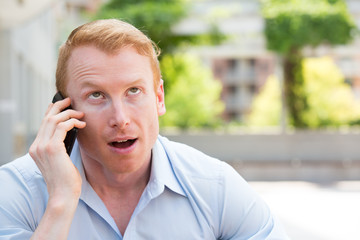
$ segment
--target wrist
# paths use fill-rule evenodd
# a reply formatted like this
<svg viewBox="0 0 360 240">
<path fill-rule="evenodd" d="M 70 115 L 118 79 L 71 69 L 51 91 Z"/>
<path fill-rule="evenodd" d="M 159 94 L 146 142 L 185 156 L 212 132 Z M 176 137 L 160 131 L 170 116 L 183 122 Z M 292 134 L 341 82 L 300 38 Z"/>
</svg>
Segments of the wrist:
<svg viewBox="0 0 360 240">
<path fill-rule="evenodd" d="M 72 215 L 75 211 L 77 207 L 79 199 L 79 198 L 74 195 L 75 196 L 69 197 L 71 198 L 63 196 L 58 197 L 54 196 L 50 197 L 49 198 L 47 206 L 47 209 L 51 211 L 51 213 L 57 216 L 70 214 Z"/>
<path fill-rule="evenodd" d="M 75 214 L 79 199 L 75 197 L 69 198 L 51 196 L 49 198 L 45 212 L 41 220 L 39 225 L 30 239 L 59 239 L 63 240 L 67 239 L 73 218 Z"/>
</svg>

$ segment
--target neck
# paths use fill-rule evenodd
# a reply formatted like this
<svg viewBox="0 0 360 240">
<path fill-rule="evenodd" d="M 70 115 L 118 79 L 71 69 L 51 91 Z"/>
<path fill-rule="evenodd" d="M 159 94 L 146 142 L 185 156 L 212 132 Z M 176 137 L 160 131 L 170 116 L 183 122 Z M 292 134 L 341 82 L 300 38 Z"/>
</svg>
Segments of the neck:
<svg viewBox="0 0 360 240">
<path fill-rule="evenodd" d="M 123 196 L 124 197 L 129 194 L 142 193 L 146 186 L 148 182 L 150 177 L 151 167 L 151 156 L 148 162 L 135 171 L 131 172 L 114 172 L 99 163 L 95 161 L 83 161 L 84 169 L 86 176 L 87 180 L 96 192 L 101 198 L 110 195 L 119 197 Z"/>
</svg>

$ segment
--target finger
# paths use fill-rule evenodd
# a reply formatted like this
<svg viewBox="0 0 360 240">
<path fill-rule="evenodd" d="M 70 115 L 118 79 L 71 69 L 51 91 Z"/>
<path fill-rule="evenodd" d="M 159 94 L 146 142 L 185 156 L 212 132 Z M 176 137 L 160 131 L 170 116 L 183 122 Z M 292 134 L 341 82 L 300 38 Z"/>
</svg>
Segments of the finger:
<svg viewBox="0 0 360 240">
<path fill-rule="evenodd" d="M 58 155 L 62 152 L 67 157 L 65 146 L 63 142 L 65 138 L 68 131 L 75 127 L 81 129 L 85 127 L 86 123 L 77 119 L 73 118 L 64 122 L 60 122 L 57 126 L 54 132 L 51 136 L 46 138 L 38 137 L 35 139 L 29 150 L 30 155 L 34 160 L 41 170 L 43 168 L 41 164 L 47 164 L 42 162 L 47 159 L 51 159 L 53 155 Z"/>
<path fill-rule="evenodd" d="M 46 142 L 50 140 L 52 137 L 57 127 L 57 126 L 61 121 L 62 118 L 64 122 L 66 120 L 70 118 L 65 118 L 65 116 L 64 115 L 60 116 L 56 115 L 52 115 L 48 114 L 48 115 L 44 117 L 44 118 L 37 136 L 42 142 Z"/>
<path fill-rule="evenodd" d="M 45 113 L 45 116 L 48 114 L 53 105 L 53 103 L 50 103 L 48 106 L 48 107 Z"/>
<path fill-rule="evenodd" d="M 70 98 L 66 98 L 66 99 L 59 101 L 55 103 L 51 103 L 48 107 L 45 117 L 43 119 L 37 135 L 30 149 L 32 156 L 37 156 L 39 157 L 47 151 L 42 147 L 48 144 L 52 138 L 57 128 L 59 123 L 67 121 L 73 118 L 77 119 L 81 119 L 84 115 L 84 113 L 70 109 L 65 111 L 61 111 L 65 108 L 70 105 Z M 85 123 L 76 122 L 66 130 L 65 133 L 66 136 L 66 132 L 76 125 L 76 127 L 81 128 L 85 127 Z M 60 145 L 65 138 L 57 140 Z M 56 142 L 51 142 L 51 144 L 56 144 Z"/>
<path fill-rule="evenodd" d="M 66 121 L 73 118 L 77 119 L 81 119 L 84 115 L 84 113 L 70 109 L 69 109 L 55 115 L 51 115 L 49 114 L 44 118 L 44 122 L 42 125 L 41 129 L 38 134 L 40 138 L 46 141 L 50 140 L 50 139 L 54 133 L 56 128 L 59 123 Z"/>
<path fill-rule="evenodd" d="M 64 110 L 65 109 L 70 106 L 71 102 L 70 98 L 65 98 L 65 99 L 57 101 L 58 102 L 53 103 L 52 107 L 51 107 L 49 112 L 48 113 L 48 114 L 53 115 L 57 114 Z"/>
<path fill-rule="evenodd" d="M 46 117 L 47 116 L 48 116 L 50 111 L 54 104 L 52 103 L 51 102 L 48 106 L 48 107 L 45 113 L 44 118 L 43 118 L 38 131 L 37 136 L 35 140 L 40 136 L 41 136 L 43 131 L 42 132 L 43 127 L 46 123 L 45 119 Z"/>
<path fill-rule="evenodd" d="M 67 99 L 61 100 L 55 103 L 50 103 L 47 110 L 46 111 L 45 116 L 42 121 L 38 132 L 37 137 L 39 137 L 47 135 L 50 133 L 52 133 L 51 129 L 48 129 L 47 127 L 49 123 L 50 121 L 51 123 L 52 118 L 51 116 L 59 113 L 64 109 L 69 106 L 70 106 L 70 100 L 68 97 Z"/>
<path fill-rule="evenodd" d="M 61 143 L 61 146 L 65 147 L 64 146 L 63 142 L 65 138 L 68 131 L 75 127 L 76 128 L 82 129 L 83 128 L 87 125 L 86 124 L 84 121 L 77 120 L 79 119 L 72 118 L 64 122 L 59 123 L 53 135 L 51 140 L 52 142 Z M 60 146 L 59 144 L 58 148 Z"/>
<path fill-rule="evenodd" d="M 50 137 L 57 127 L 57 125 L 70 119 L 81 119 L 84 115 L 84 113 L 70 109 L 65 111 L 59 113 L 59 114 L 52 116 L 48 118 L 49 123 L 45 126 L 45 130 L 44 131 L 48 133 L 46 134 Z"/>
<path fill-rule="evenodd" d="M 60 123 L 68 120 L 72 118 L 79 119 L 83 118 L 84 117 L 84 113 L 82 112 L 70 109 L 63 111 L 55 115 L 49 117 L 48 119 L 49 123 L 53 123 L 56 125 Z"/>
</svg>

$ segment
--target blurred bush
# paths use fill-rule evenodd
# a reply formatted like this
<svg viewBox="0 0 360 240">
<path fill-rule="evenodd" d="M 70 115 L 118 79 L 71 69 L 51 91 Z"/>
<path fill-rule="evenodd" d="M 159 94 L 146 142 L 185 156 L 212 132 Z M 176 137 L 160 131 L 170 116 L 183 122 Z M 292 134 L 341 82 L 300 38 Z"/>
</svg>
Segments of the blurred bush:
<svg viewBox="0 0 360 240">
<path fill-rule="evenodd" d="M 327 57 L 321 58 L 309 58 L 303 61 L 303 72 L 305 83 L 305 91 L 308 97 L 308 101 L 309 107 L 305 114 L 305 119 L 309 128 L 315 128 L 331 126 L 337 126 L 348 125 L 357 119 L 360 119 L 360 104 L 359 100 L 356 100 L 351 88 L 344 80 L 344 76 L 331 58 Z"/>
<path fill-rule="evenodd" d="M 214 127 L 220 124 L 220 115 L 224 108 L 224 104 L 220 101 L 221 87 L 221 83 L 213 78 L 212 71 L 207 67 L 205 67 L 198 57 L 188 54 L 179 53 L 172 55 L 164 55 L 161 61 L 161 66 L 164 83 L 166 87 L 165 98 L 165 102 L 167 110 L 166 114 L 159 119 L 162 127 L 178 127 L 183 129 L 193 127 Z"/>
<path fill-rule="evenodd" d="M 313 129 L 317 128 L 332 127 L 336 127 L 355 124 L 360 118 L 360 104 L 359 100 L 355 98 L 350 86 L 344 81 L 344 77 L 332 59 L 328 57 L 320 58 L 305 58 L 302 62 L 304 81 L 304 91 L 307 96 L 308 107 L 304 113 L 304 120 L 306 125 Z M 280 122 L 281 110 L 281 91 L 279 82 L 274 76 L 270 76 L 262 89 L 255 99 L 252 106 L 252 110 L 247 119 L 248 126 L 278 126 Z"/>
<path fill-rule="evenodd" d="M 270 75 L 267 80 L 260 92 L 255 98 L 252 104 L 251 108 L 251 112 L 247 118 L 246 124 L 250 126 L 260 127 L 273 126 L 280 126 L 281 108 L 281 90 L 280 86 L 279 81 L 274 75 Z"/>
</svg>

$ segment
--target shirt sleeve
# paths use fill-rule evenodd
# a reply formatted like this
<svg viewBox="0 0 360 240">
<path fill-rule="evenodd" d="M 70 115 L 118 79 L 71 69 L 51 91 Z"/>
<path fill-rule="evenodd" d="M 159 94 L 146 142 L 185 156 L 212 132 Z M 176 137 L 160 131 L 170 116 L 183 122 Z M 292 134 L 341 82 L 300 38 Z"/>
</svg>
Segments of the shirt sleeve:
<svg viewBox="0 0 360 240">
<path fill-rule="evenodd" d="M 1 192 L 0 197 L 0 240 L 11 239 L 30 239 L 31 236 L 36 228 L 36 224 L 37 220 L 35 216 L 37 210 L 32 207 L 35 200 L 32 194 L 36 194 L 32 188 L 30 183 L 15 166 L 14 164 L 10 163 L 0 168 L 0 188 Z"/>
<path fill-rule="evenodd" d="M 281 240 L 289 239 L 282 227 L 280 222 L 274 218 L 269 208 L 266 204 L 260 197 L 236 171 L 232 167 L 225 163 L 224 178 L 222 192 L 223 200 L 220 214 L 221 218 L 220 227 L 220 239 L 227 240 L 234 239 L 238 240 L 242 239 L 251 240 L 262 240 L 266 239 Z"/>
</svg>

